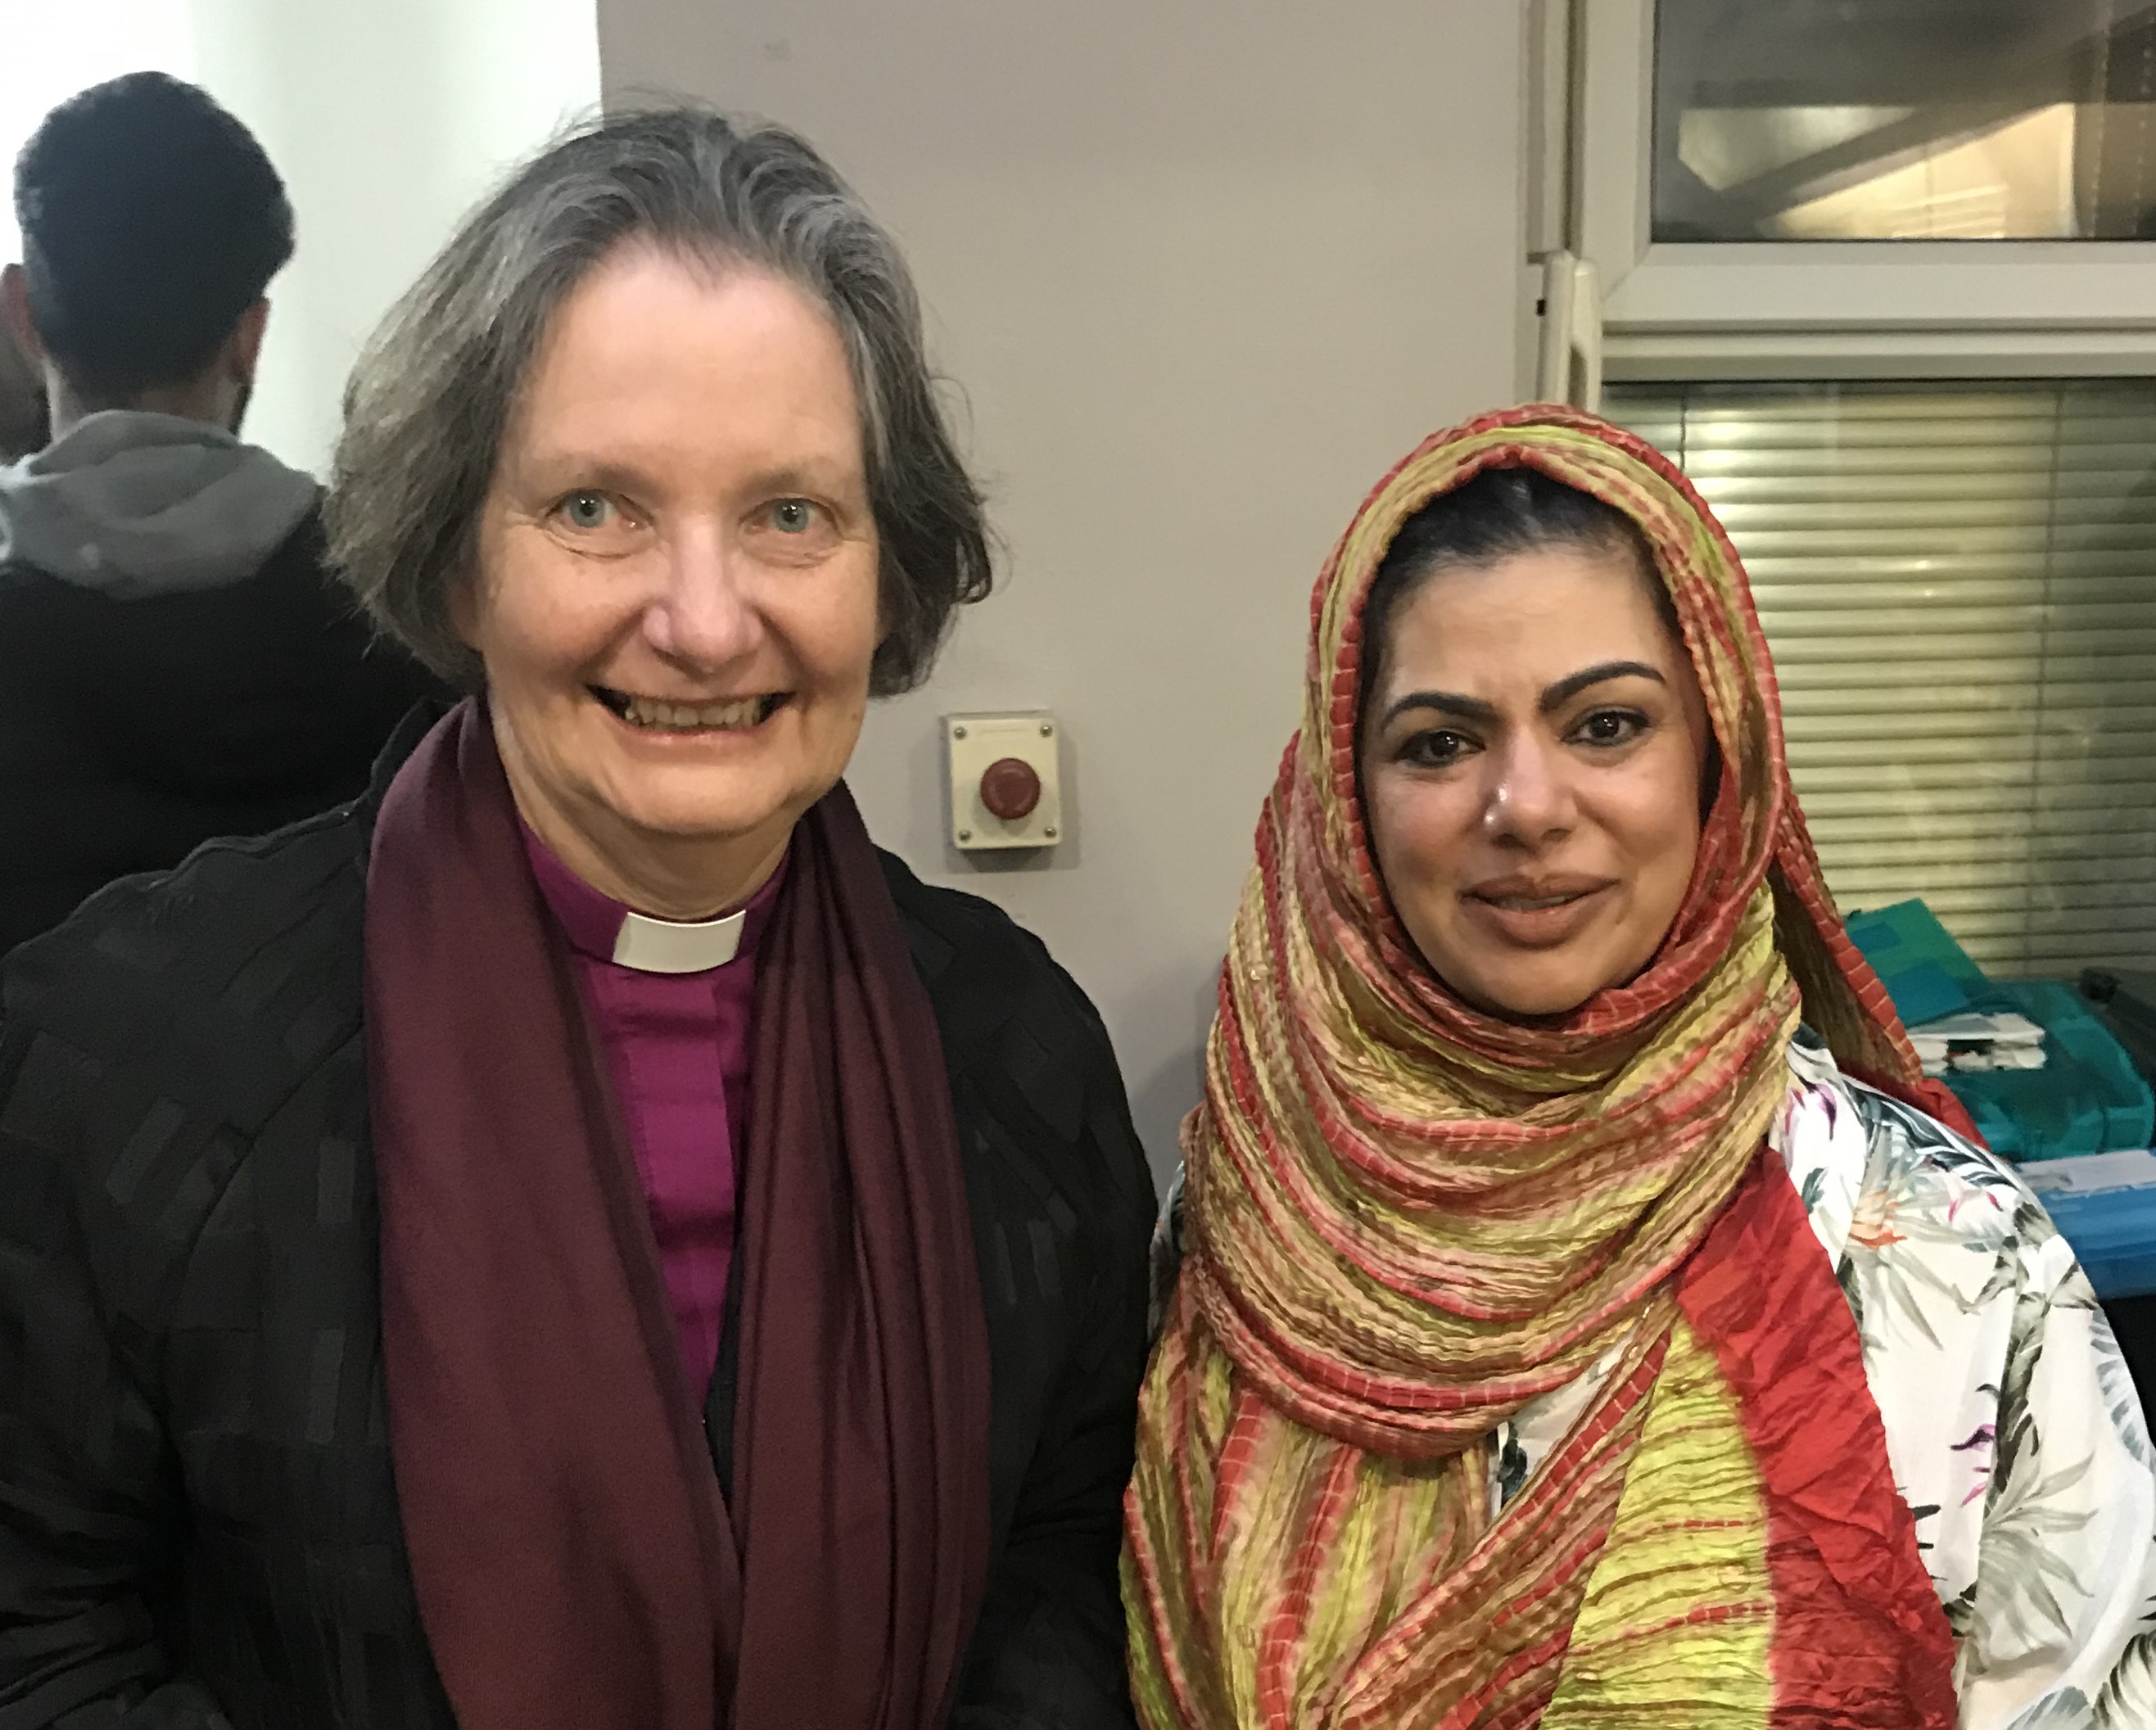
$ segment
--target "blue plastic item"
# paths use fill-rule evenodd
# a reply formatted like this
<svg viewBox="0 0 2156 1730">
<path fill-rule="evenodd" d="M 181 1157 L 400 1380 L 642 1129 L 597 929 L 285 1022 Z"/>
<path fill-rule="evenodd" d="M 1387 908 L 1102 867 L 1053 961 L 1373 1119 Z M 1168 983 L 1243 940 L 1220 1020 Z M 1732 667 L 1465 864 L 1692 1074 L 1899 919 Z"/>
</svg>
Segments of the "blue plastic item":
<svg viewBox="0 0 2156 1730">
<path fill-rule="evenodd" d="M 2053 1161 L 2031 1168 L 2026 1176 L 2084 1268 L 2100 1299 L 2112 1300 L 2156 1294 L 2156 1154 L 2124 1152 Z"/>
</svg>

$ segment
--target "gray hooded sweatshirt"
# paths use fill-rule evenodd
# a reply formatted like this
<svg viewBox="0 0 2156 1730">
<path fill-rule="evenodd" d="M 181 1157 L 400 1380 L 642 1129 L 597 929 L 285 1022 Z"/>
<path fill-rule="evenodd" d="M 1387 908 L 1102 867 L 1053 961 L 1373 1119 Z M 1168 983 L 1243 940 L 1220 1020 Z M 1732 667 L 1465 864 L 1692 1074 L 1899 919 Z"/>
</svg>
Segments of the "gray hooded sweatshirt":
<svg viewBox="0 0 2156 1730">
<path fill-rule="evenodd" d="M 209 425 L 149 413 L 109 412 L 90 417 L 45 450 L 0 471 L 0 952 L 57 922 L 88 894 L 122 874 L 168 868 L 213 835 L 259 834 L 326 809 L 362 791 L 375 755 L 402 715 L 437 687 L 408 657 L 374 636 L 355 598 L 327 569 L 315 482 L 264 452 Z"/>
<path fill-rule="evenodd" d="M 0 564 L 26 562 L 61 580 L 122 600 L 222 588 L 253 576 L 312 511 L 319 493 L 313 478 L 209 424 L 157 413 L 114 409 L 90 415 L 51 445 L 0 471 Z"/>
</svg>

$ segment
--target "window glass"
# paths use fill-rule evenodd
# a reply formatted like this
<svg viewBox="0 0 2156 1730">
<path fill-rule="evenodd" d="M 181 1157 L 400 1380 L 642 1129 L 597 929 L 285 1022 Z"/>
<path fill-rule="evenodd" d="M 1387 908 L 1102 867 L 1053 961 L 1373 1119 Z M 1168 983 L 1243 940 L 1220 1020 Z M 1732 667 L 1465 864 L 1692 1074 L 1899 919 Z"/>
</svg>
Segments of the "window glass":
<svg viewBox="0 0 2156 1730">
<path fill-rule="evenodd" d="M 1610 388 L 1607 408 L 1683 466 L 1717 512 L 1746 563 L 1779 676 L 1793 775 L 1835 898 L 1845 912 L 1921 896 L 1981 966 L 1999 976 L 2071 978 L 2087 964 L 2156 969 L 2156 380 L 1914 384 L 1629 385 Z"/>
<path fill-rule="evenodd" d="M 1656 26 L 1651 237 L 1656 243 L 1849 240 L 2156 239 L 2156 0 L 1658 0 Z"/>
</svg>

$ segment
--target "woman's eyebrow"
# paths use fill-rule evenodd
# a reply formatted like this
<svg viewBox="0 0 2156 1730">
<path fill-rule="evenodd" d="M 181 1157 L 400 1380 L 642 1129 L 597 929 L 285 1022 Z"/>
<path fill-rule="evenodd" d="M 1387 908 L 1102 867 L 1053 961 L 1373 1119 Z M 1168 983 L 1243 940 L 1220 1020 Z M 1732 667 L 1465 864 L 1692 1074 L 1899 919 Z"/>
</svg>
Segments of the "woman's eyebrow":
<svg viewBox="0 0 2156 1730">
<path fill-rule="evenodd" d="M 1402 714 L 1414 709 L 1429 709 L 1474 721 L 1490 722 L 1498 720 L 1498 710 L 1488 702 L 1462 695 L 1435 690 L 1426 690 L 1404 694 L 1385 709 L 1381 725 L 1389 726 Z"/>
<path fill-rule="evenodd" d="M 1666 675 L 1651 665 L 1635 661 L 1615 661 L 1594 665 L 1554 683 L 1543 691 L 1538 707 L 1547 714 L 1595 685 L 1620 678 L 1641 677 L 1667 685 Z M 1486 723 L 1499 720 L 1498 708 L 1484 700 L 1431 688 L 1404 694 L 1384 709 L 1380 725 L 1389 726 L 1406 711 L 1423 708 Z"/>
<path fill-rule="evenodd" d="M 1594 685 L 1613 680 L 1629 677 L 1643 678 L 1666 685 L 1668 681 L 1661 672 L 1650 665 L 1630 660 L 1600 663 L 1573 674 L 1548 686 L 1540 698 L 1539 707 L 1545 713 L 1561 706 Z"/>
<path fill-rule="evenodd" d="M 515 473 L 524 483 L 549 490 L 581 485 L 594 489 L 640 493 L 648 489 L 649 473 L 634 462 L 572 447 L 564 446 L 523 453 L 516 460 Z"/>
</svg>

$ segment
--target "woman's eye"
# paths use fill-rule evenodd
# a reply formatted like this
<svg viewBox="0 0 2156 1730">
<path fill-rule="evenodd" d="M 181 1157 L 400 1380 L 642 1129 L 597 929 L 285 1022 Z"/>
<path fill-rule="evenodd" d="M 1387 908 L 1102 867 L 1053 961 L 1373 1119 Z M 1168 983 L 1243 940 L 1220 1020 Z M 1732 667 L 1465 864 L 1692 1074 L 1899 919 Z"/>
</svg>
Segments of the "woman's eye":
<svg viewBox="0 0 2156 1730">
<path fill-rule="evenodd" d="M 1635 712 L 1618 710 L 1600 710 L 1586 716 L 1577 728 L 1575 736 L 1585 743 L 1604 748 L 1631 743 L 1647 729 L 1647 718 Z"/>
<path fill-rule="evenodd" d="M 1471 742 L 1456 732 L 1440 730 L 1416 733 L 1406 742 L 1400 752 L 1403 761 L 1419 767 L 1437 767 L 1448 766 L 1458 761 L 1471 747 Z"/>
<path fill-rule="evenodd" d="M 619 516 L 619 508 L 608 495 L 595 490 L 582 490 L 566 495 L 556 506 L 556 514 L 570 527 L 587 532 L 609 527 Z"/>
<path fill-rule="evenodd" d="M 844 537 L 832 508 L 814 500 L 799 497 L 780 497 L 759 504 L 747 521 L 752 545 L 759 550 L 759 556 L 778 565 L 818 564 L 834 553 Z"/>
</svg>

